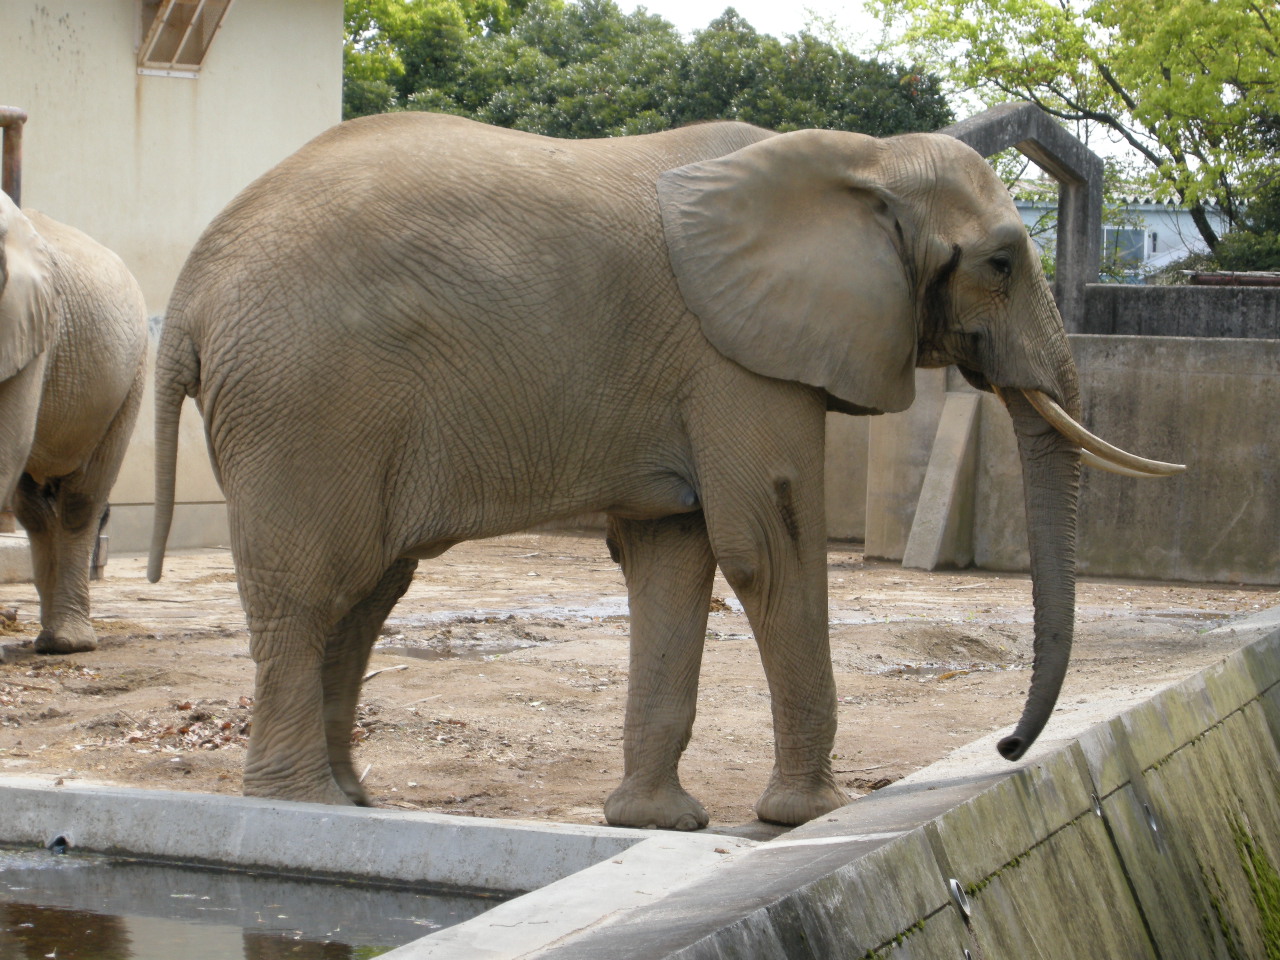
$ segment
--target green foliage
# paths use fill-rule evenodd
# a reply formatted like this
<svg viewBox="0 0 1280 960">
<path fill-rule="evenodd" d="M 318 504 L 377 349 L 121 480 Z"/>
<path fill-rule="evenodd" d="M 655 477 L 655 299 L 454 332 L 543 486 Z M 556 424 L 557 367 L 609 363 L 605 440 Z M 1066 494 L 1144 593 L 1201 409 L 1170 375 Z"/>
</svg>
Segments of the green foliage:
<svg viewBox="0 0 1280 960">
<path fill-rule="evenodd" d="M 1265 271 L 1280 272 L 1280 235 L 1274 232 L 1258 233 L 1241 231 L 1228 234 L 1222 238 L 1214 254 L 1221 269 L 1232 271 Z"/>
<path fill-rule="evenodd" d="M 1240 229 L 1224 236 L 1215 251 L 1220 267 L 1225 270 L 1244 271 L 1280 271 L 1280 171 L 1273 169 L 1268 176 L 1262 177 L 1244 212 Z M 1274 125 L 1269 136 L 1278 140 Z"/>
<path fill-rule="evenodd" d="M 949 123 L 953 117 L 943 98 L 938 78 L 876 61 L 865 60 L 806 32 L 785 41 L 760 34 L 731 8 L 694 36 L 687 48 L 677 90 L 672 98 L 678 123 L 712 119 L 738 119 L 781 131 L 808 128 L 853 130 L 879 136 L 903 132 L 934 130 Z"/>
<path fill-rule="evenodd" d="M 457 0 L 348 0 L 344 117 L 401 109 L 449 112 L 500 125 L 559 137 L 598 137 L 651 132 L 702 120 L 740 119 L 782 131 L 804 127 L 857 130 L 875 135 L 939 128 L 952 120 L 938 78 L 882 62 L 859 59 L 840 46 L 805 33 L 784 41 L 759 33 L 731 7 L 686 42 L 672 25 L 640 8 L 626 15 L 613 0 L 534 0 L 503 21 L 475 16 L 476 4 Z"/>
<path fill-rule="evenodd" d="M 682 42 L 675 28 L 658 18 L 639 11 L 625 16 L 611 0 L 585 0 L 581 3 L 555 4 L 537 0 L 506 36 L 478 38 L 467 46 L 465 70 L 451 91 L 460 113 L 485 122 L 560 137 L 591 137 L 656 131 L 671 125 L 667 109 L 672 72 L 677 68 Z"/>
<path fill-rule="evenodd" d="M 1206 243 L 1213 249 L 1219 240 L 1204 210 L 1215 203 L 1233 224 L 1240 222 L 1243 204 L 1275 162 L 1276 152 L 1256 118 L 1280 116 L 1280 84 L 1276 81 L 1275 62 L 1280 49 L 1280 15 L 1273 0 L 1094 0 L 1088 4 L 1043 0 L 873 0 L 886 22 L 899 30 L 899 42 L 944 75 L 954 90 L 973 92 L 985 101 L 1030 100 L 1060 119 L 1098 124 L 1111 130 L 1145 160 L 1151 188 L 1188 206 Z"/>
<path fill-rule="evenodd" d="M 464 44 L 471 38 L 488 33 L 497 35 L 508 30 L 528 4 L 528 0 L 344 0 L 344 76 L 343 119 L 391 109 L 425 85 L 458 75 Z"/>
</svg>

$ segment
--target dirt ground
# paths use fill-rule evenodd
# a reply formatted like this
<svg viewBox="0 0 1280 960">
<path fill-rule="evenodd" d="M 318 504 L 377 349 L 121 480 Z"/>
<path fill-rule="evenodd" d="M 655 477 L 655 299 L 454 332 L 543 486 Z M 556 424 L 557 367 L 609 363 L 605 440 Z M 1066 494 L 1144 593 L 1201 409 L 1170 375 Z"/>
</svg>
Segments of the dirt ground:
<svg viewBox="0 0 1280 960">
<path fill-rule="evenodd" d="M 600 823 L 602 802 L 621 777 L 621 737 L 627 674 L 627 613 L 623 580 L 599 537 L 524 534 L 465 544 L 420 567 L 414 583 L 387 623 L 369 667 L 354 737 L 357 765 L 380 805 L 481 816 Z M 39 613 L 32 585 L 0 584 L 0 774 L 44 774 L 141 787 L 238 794 L 253 701 L 253 669 L 229 551 L 173 553 L 159 585 L 146 582 L 144 557 L 114 556 L 91 594 L 100 648 L 91 653 L 49 658 L 31 654 Z M 925 573 L 864 559 L 857 544 L 829 546 L 830 618 L 840 711 L 834 766 L 852 797 L 881 787 L 1017 720 L 1030 673 L 1030 585 L 1027 577 L 978 571 Z M 1280 603 L 1275 588 L 1086 579 L 1079 588 L 1076 649 L 1060 705 L 1163 687 L 1223 658 L 1236 644 L 1204 635 L 1211 626 Z M 717 578 L 705 652 L 697 722 L 681 769 L 684 785 L 706 805 L 715 826 L 747 823 L 773 763 L 769 695 L 746 620 L 723 579 Z"/>
</svg>

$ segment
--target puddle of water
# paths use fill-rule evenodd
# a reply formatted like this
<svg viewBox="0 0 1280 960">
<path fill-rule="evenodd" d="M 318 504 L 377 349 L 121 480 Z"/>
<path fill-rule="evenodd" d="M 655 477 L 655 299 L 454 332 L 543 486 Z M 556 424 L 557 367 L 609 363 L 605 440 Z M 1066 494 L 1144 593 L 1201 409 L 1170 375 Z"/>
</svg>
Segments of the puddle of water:
<svg viewBox="0 0 1280 960">
<path fill-rule="evenodd" d="M 232 960 L 278 960 L 364 960 L 477 915 L 501 902 L 496 898 L 427 894 L 410 890 L 331 881 L 306 880 L 152 863 L 76 852 L 60 856 L 41 850 L 0 847 L 0 956 L 8 960 Z"/>
<path fill-rule="evenodd" d="M 388 628 L 398 625 L 414 627 L 436 626 L 453 622 L 474 622 L 484 620 L 501 620 L 513 617 L 548 618 L 558 620 L 579 621 L 629 616 L 629 608 L 627 596 L 606 596 L 589 605 L 571 606 L 560 604 L 533 605 L 498 609 L 471 608 L 464 610 L 439 610 L 426 614 L 406 614 L 388 617 L 385 623 Z"/>
<path fill-rule="evenodd" d="M 383 653 L 433 661 L 453 660 L 484 661 L 515 651 L 536 646 L 534 641 L 494 642 L 473 641 L 464 643 L 432 642 L 412 643 L 401 636 L 376 643 L 375 649 Z"/>
<path fill-rule="evenodd" d="M 1216 626 L 1231 619 L 1233 614 L 1211 611 L 1179 610 L 1170 610 L 1166 611 L 1150 611 L 1140 615 L 1153 617 L 1159 619 L 1177 621 L 1189 621 L 1203 623 L 1209 626 Z"/>
<path fill-rule="evenodd" d="M 924 664 L 896 664 L 877 671 L 880 675 L 915 677 L 930 679 L 937 678 L 948 679 L 952 677 L 981 672 L 990 672 L 1013 669 L 1007 665 L 984 663 L 975 663 L 967 665 L 928 663 Z"/>
</svg>

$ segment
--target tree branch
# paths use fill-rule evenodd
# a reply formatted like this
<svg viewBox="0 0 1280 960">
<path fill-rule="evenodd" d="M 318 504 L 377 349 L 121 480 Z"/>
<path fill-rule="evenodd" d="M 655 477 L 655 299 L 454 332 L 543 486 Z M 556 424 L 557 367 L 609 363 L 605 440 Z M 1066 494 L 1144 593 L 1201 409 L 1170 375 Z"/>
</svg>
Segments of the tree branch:
<svg viewBox="0 0 1280 960">
<path fill-rule="evenodd" d="M 1099 61 L 1095 61 L 1095 65 L 1104 80 L 1120 98 L 1130 112 L 1137 112 L 1137 104 L 1114 76 L 1108 67 Z"/>
</svg>

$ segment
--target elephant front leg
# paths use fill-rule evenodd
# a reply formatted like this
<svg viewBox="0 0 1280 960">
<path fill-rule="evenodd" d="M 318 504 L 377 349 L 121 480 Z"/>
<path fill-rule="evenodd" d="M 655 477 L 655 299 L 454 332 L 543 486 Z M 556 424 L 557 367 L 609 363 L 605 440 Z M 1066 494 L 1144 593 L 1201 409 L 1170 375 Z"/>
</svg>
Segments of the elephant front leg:
<svg viewBox="0 0 1280 960">
<path fill-rule="evenodd" d="M 807 464 L 798 456 L 789 467 L 753 479 L 747 470 L 704 491 L 713 548 L 724 575 L 742 603 L 756 639 L 770 691 L 775 743 L 775 765 L 769 783 L 754 809 L 761 820 L 790 825 L 803 823 L 849 802 L 835 780 L 830 761 L 836 730 L 836 697 L 827 621 L 825 526 L 819 480 L 822 461 Z M 820 437 L 815 446 L 821 455 Z"/>
<path fill-rule="evenodd" d="M 98 646 L 90 618 L 89 576 L 93 553 L 108 506 L 108 497 L 124 457 L 145 384 L 145 370 L 140 367 L 130 389 L 104 436 L 78 469 L 41 486 L 24 473 L 15 498 L 16 514 L 29 533 L 36 583 L 41 599 L 42 630 L 35 643 L 36 652 L 62 654 L 92 650 Z"/>
<path fill-rule="evenodd" d="M 624 780 L 605 802 L 605 817 L 611 825 L 689 830 L 705 827 L 709 818 L 702 805 L 680 786 L 677 765 L 690 737 L 696 709 L 696 693 L 715 566 L 701 513 L 650 521 L 637 521 L 609 518 L 609 546 L 614 559 L 621 564 L 627 582 L 630 605 L 630 670 L 624 734 Z"/>
</svg>

